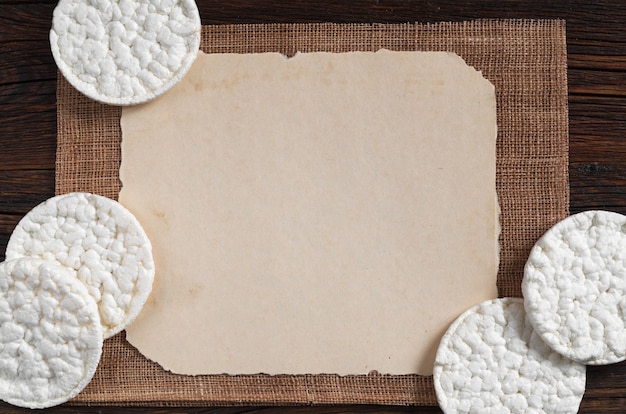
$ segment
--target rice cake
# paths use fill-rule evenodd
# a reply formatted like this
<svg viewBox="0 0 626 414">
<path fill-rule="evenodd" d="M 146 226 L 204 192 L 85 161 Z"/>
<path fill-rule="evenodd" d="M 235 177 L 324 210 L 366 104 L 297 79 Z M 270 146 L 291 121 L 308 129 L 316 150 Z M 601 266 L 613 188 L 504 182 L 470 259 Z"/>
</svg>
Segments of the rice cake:
<svg viewBox="0 0 626 414">
<path fill-rule="evenodd" d="M 510 413 L 538 412 L 567 414 L 577 412 L 585 390 L 586 374 L 585 366 L 565 358 L 548 348 L 525 320 L 523 300 L 519 298 L 502 298 L 484 302 L 469 309 L 456 319 L 443 337 L 437 352 L 434 371 L 434 383 L 439 405 L 445 414 L 495 412 Z"/>
<path fill-rule="evenodd" d="M 85 285 L 98 304 L 105 339 L 123 330 L 139 314 L 151 291 L 155 273 L 151 243 L 137 219 L 124 207 L 114 200 L 98 195 L 87 193 L 71 193 L 50 198 L 34 208 L 23 217 L 14 230 L 7 245 L 6 256 L 7 260 L 23 257 L 34 257 L 57 262 L 71 269 Z"/>
<path fill-rule="evenodd" d="M 567 357 L 588 365 L 603 365 L 626 360 L 626 216 L 614 212 L 593 210 L 579 213 L 562 220 L 547 231 L 536 243 L 532 249 L 524 269 L 522 289 L 529 320 L 543 340 L 554 350 Z"/>
<path fill-rule="evenodd" d="M 69 269 L 52 262 L 28 258 L 0 262 L 0 398 L 13 405 L 31 408 L 46 408 L 63 403 L 74 397 L 89 383 L 95 372 L 102 352 L 103 338 L 97 305 L 84 286 Z"/>
<path fill-rule="evenodd" d="M 195 0 L 144 0 L 140 1 L 124 0 L 119 1 L 103 0 L 60 0 L 54 11 L 50 39 L 52 54 L 62 74 L 74 87 L 87 96 L 103 103 L 115 105 L 128 105 L 142 103 L 161 95 L 179 81 L 191 66 L 199 50 L 201 21 Z"/>
</svg>

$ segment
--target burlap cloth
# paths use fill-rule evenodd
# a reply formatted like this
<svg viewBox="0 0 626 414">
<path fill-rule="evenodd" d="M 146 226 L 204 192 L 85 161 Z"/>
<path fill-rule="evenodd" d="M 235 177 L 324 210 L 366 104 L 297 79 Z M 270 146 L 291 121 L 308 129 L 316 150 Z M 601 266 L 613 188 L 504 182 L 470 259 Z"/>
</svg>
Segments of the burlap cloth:
<svg viewBox="0 0 626 414">
<path fill-rule="evenodd" d="M 499 296 L 519 296 L 523 265 L 529 250 L 538 237 L 553 224 L 568 215 L 568 128 L 565 23 L 561 21 L 481 20 L 461 23 L 374 25 L 303 24 L 208 26 L 203 27 L 201 48 L 207 53 L 224 52 L 244 53 L 276 51 L 290 55 L 298 51 L 374 51 L 380 48 L 396 50 L 442 50 L 455 52 L 477 69 L 496 86 L 498 114 L 497 173 L 497 190 L 502 211 L 501 258 L 498 280 Z M 190 377 L 171 374 L 147 360 L 128 344 L 122 333 L 106 341 L 102 360 L 93 380 L 73 402 L 77 404 L 192 406 L 218 405 L 337 404 L 347 403 L 435 405 L 436 401 L 431 377 L 412 375 L 393 376 L 373 374 L 359 376 L 315 375 L 245 375 L 241 376 L 215 375 Z M 74 90 L 63 78 L 58 79 L 58 135 L 56 171 L 56 192 L 89 191 L 116 198 L 120 187 L 118 172 L 120 161 L 120 109 L 95 103 Z"/>
</svg>

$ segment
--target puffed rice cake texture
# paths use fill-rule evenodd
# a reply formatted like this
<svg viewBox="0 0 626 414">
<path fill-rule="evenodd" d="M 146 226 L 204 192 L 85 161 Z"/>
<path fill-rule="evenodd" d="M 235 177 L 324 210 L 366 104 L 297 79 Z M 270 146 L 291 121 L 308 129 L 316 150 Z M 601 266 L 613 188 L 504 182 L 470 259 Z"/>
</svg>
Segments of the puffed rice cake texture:
<svg viewBox="0 0 626 414">
<path fill-rule="evenodd" d="M 78 394 L 91 380 L 96 370 L 102 353 L 103 337 L 97 305 L 83 284 L 66 268 L 56 263 L 30 258 L 23 258 L 0 263 L 0 399 L 16 406 L 31 408 L 46 408 L 66 402 Z"/>
<path fill-rule="evenodd" d="M 53 13 L 52 27 L 49 35 L 52 54 L 59 69 L 70 84 L 89 98 L 109 105 L 132 105 L 146 102 L 164 93 L 176 84 L 189 70 L 199 51 L 201 23 L 199 12 L 195 0 L 60 0 Z"/>
<path fill-rule="evenodd" d="M 608 211 L 591 210 L 573 215 L 561 221 L 548 230 L 536 243 L 532 249 L 524 269 L 522 288 L 528 318 L 535 330 L 548 346 L 566 357 L 588 365 L 603 365 L 626 360 L 626 216 Z"/>
<path fill-rule="evenodd" d="M 459 413 L 577 413 L 585 390 L 586 366 L 570 360 L 554 352 L 545 345 L 526 320 L 523 302 L 521 298 L 502 298 L 484 302 L 469 309 L 456 319 L 443 336 L 436 355 L 434 370 L 434 385 L 440 407 L 446 414 Z"/>
<path fill-rule="evenodd" d="M 71 269 L 77 278 L 84 283 L 98 305 L 102 327 L 105 339 L 117 334 L 136 318 L 151 293 L 155 270 L 150 240 L 133 214 L 116 201 L 99 195 L 87 193 L 70 193 L 51 198 L 35 207 L 22 218 L 14 230 L 9 240 L 6 251 L 7 260 L 25 257 L 32 257 L 54 261 Z"/>
</svg>

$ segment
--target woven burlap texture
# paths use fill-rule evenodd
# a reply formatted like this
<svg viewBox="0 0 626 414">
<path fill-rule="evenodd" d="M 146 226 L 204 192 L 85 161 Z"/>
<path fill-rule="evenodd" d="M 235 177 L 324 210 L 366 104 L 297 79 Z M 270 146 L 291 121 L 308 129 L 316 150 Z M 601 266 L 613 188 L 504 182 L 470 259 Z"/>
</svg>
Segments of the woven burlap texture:
<svg viewBox="0 0 626 414">
<path fill-rule="evenodd" d="M 501 249 L 498 287 L 500 296 L 521 296 L 522 270 L 530 248 L 546 229 L 568 215 L 569 200 L 568 179 L 568 131 L 565 22 L 558 20 L 479 20 L 467 22 L 423 24 L 288 24 L 203 26 L 201 49 L 208 53 L 235 53 L 280 52 L 290 56 L 297 52 L 328 51 L 332 52 L 390 50 L 453 51 L 483 73 L 496 87 L 498 132 L 497 153 L 497 189 L 501 211 Z M 73 400 L 74 404 L 183 406 L 238 405 L 340 404 L 436 405 L 432 377 L 413 375 L 383 375 L 375 374 L 354 376 L 322 375 L 213 375 L 190 377 L 171 374 L 146 359 L 127 343 L 122 333 L 106 341 L 102 360 L 93 380 L 83 392 Z M 84 97 L 59 76 L 57 92 L 58 133 L 56 167 L 56 194 L 86 190 L 116 199 L 120 188 L 119 176 L 121 131 L 119 123 L 121 109 L 99 104 Z"/>
</svg>

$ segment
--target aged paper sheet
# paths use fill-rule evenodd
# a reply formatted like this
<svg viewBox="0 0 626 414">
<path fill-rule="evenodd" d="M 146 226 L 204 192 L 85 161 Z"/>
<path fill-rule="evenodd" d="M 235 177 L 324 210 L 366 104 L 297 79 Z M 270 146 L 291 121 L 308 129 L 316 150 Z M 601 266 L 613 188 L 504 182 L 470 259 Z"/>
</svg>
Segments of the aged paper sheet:
<svg viewBox="0 0 626 414">
<path fill-rule="evenodd" d="M 310 53 L 287 58 L 278 54 L 201 54 L 187 76 L 167 94 L 144 105 L 124 108 L 121 121 L 123 134 L 120 201 L 136 215 L 152 240 L 157 271 L 153 294 L 135 323 L 127 329 L 127 339 L 149 358 L 178 374 L 293 374 L 314 373 L 365 374 L 373 370 L 394 374 L 430 374 L 438 341 L 449 324 L 468 307 L 496 296 L 498 213 L 495 188 L 496 109 L 493 85 L 456 55 L 442 52 L 381 52 L 373 53 Z"/>
</svg>

